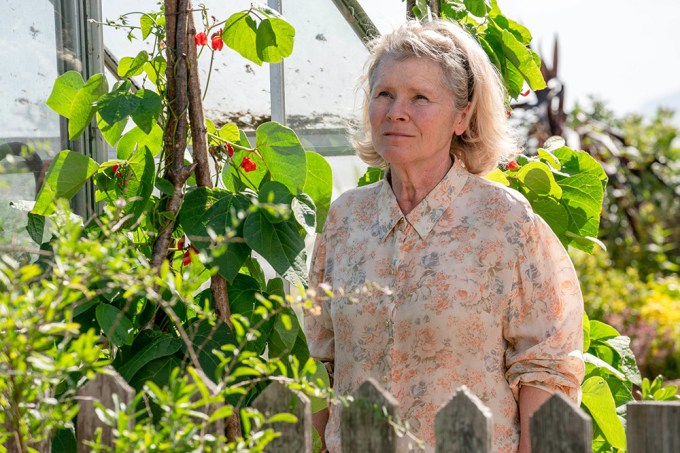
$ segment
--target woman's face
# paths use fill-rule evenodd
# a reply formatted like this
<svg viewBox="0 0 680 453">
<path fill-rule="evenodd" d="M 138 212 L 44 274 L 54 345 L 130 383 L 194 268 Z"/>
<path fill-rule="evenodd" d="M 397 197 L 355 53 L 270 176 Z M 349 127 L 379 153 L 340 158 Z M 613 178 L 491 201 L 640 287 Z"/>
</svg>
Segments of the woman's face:
<svg viewBox="0 0 680 453">
<path fill-rule="evenodd" d="M 443 84 L 443 73 L 438 63 L 425 59 L 412 57 L 401 61 L 390 58 L 382 61 L 377 68 L 369 103 L 369 116 L 374 147 L 380 156 L 391 165 L 406 165 L 427 168 L 437 164 L 448 165 L 450 148 L 453 135 L 463 133 L 466 126 L 465 118 L 466 112 L 456 112 L 454 96 Z"/>
</svg>

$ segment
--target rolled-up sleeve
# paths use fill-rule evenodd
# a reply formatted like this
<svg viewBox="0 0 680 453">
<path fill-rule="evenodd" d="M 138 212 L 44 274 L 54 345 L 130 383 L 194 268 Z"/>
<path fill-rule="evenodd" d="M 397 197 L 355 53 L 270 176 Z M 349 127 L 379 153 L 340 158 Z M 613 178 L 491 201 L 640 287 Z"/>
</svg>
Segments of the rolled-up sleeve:
<svg viewBox="0 0 680 453">
<path fill-rule="evenodd" d="M 326 362 L 334 361 L 335 355 L 334 333 L 330 311 L 330 298 L 325 296 L 323 290 L 319 288 L 320 284 L 324 283 L 325 279 L 326 242 L 325 233 L 317 236 L 314 247 L 309 277 L 310 286 L 316 293 L 311 307 L 305 311 L 304 329 L 311 356 L 316 359 Z"/>
<path fill-rule="evenodd" d="M 583 348 L 583 300 L 578 280 L 571 261 L 565 249 L 550 228 L 539 216 L 533 214 L 523 229 L 521 246 L 516 266 L 516 279 L 513 285 L 513 292 L 504 321 L 504 336 L 507 342 L 506 359 L 506 378 L 517 401 L 520 387 L 526 385 L 540 388 L 550 393 L 561 392 L 576 402 L 580 402 L 580 384 L 584 375 Z"/>
</svg>

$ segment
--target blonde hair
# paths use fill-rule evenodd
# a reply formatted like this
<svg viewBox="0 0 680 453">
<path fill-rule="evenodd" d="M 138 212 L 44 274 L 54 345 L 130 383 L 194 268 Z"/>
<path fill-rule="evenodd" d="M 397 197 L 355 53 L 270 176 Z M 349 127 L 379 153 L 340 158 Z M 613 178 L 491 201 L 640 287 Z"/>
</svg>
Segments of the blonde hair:
<svg viewBox="0 0 680 453">
<path fill-rule="evenodd" d="M 351 139 L 359 157 L 370 166 L 385 168 L 387 164 L 376 151 L 373 145 L 368 114 L 368 106 L 379 64 L 386 59 L 404 60 L 412 57 L 429 59 L 439 64 L 444 74 L 444 84 L 454 95 L 456 111 L 463 111 L 469 103 L 467 118 L 468 126 L 461 136 L 454 135 L 451 144 L 451 154 L 462 161 L 466 169 L 473 174 L 485 174 L 492 170 L 501 162 L 511 160 L 518 151 L 516 140 L 508 125 L 505 106 L 506 92 L 498 71 L 474 37 L 452 22 L 439 20 L 423 24 L 417 21 L 410 21 L 388 34 L 376 38 L 369 43 L 371 54 L 367 63 L 366 73 L 362 81 L 364 91 L 363 122 L 352 134 Z"/>
</svg>

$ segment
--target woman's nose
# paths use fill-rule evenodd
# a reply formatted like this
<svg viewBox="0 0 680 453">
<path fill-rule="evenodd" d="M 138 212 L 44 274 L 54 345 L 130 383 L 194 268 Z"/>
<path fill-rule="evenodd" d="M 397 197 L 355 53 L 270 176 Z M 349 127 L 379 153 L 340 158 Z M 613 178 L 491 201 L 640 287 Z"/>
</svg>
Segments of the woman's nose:
<svg viewBox="0 0 680 453">
<path fill-rule="evenodd" d="M 390 105 L 387 114 L 387 118 L 393 121 L 404 121 L 408 119 L 409 115 L 406 107 L 402 101 L 396 98 Z"/>
</svg>

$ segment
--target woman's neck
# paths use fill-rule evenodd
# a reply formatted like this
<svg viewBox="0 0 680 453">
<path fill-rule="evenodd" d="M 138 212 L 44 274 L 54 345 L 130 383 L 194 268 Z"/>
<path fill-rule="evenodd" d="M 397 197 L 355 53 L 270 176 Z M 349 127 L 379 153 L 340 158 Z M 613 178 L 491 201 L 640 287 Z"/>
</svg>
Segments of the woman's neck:
<svg viewBox="0 0 680 453">
<path fill-rule="evenodd" d="M 451 158 L 431 168 L 425 169 L 420 168 L 416 169 L 409 167 L 390 166 L 389 170 L 391 187 L 401 210 L 404 215 L 408 214 L 432 191 L 448 172 L 454 161 Z"/>
</svg>

